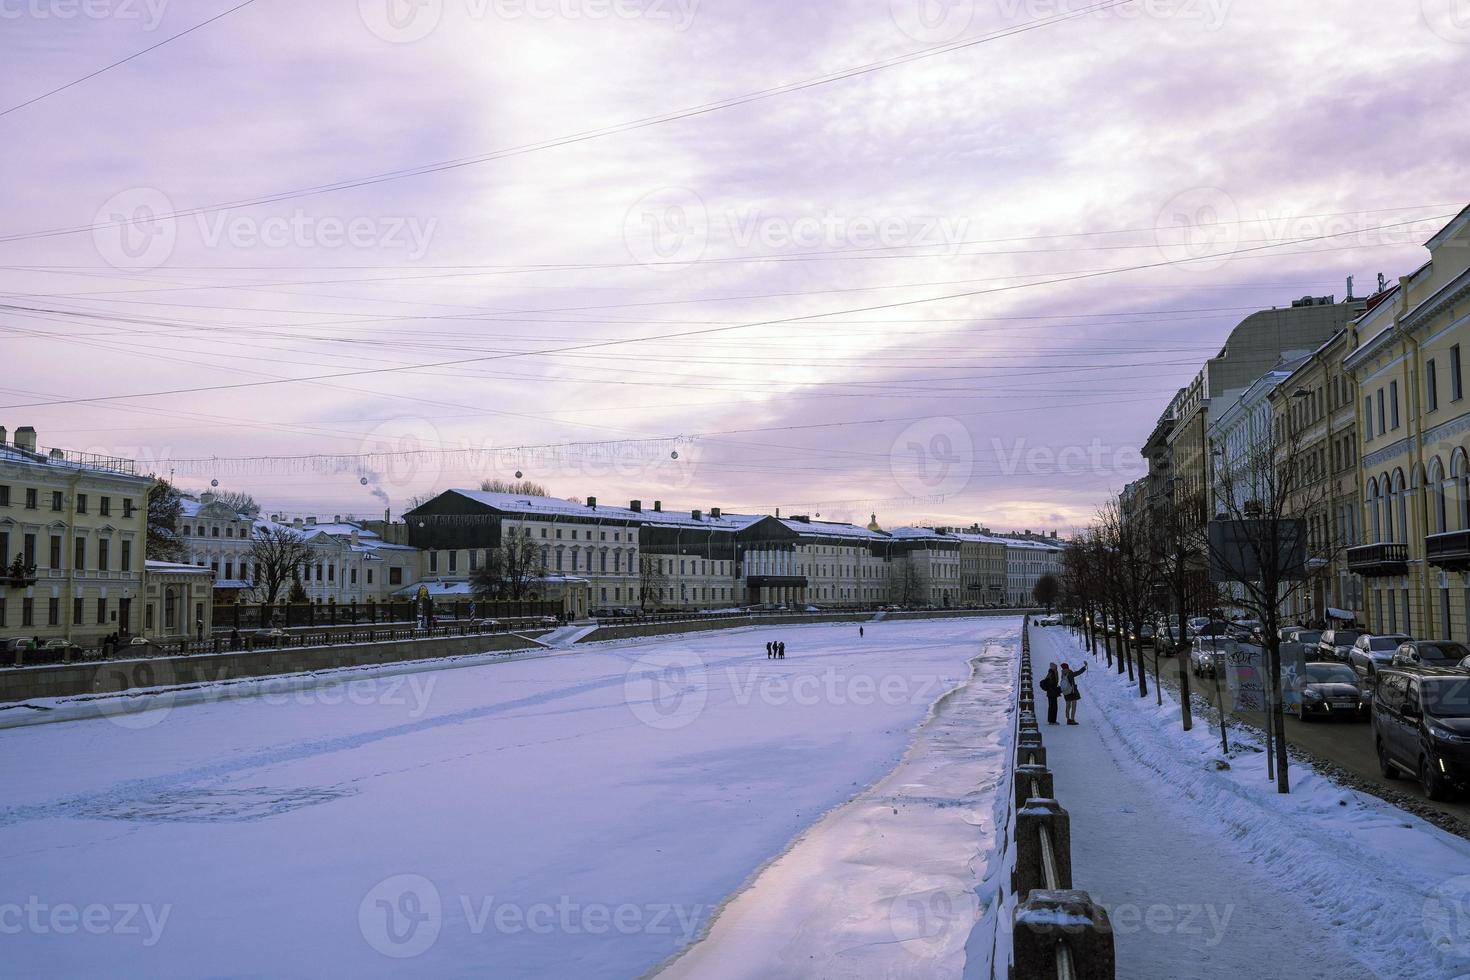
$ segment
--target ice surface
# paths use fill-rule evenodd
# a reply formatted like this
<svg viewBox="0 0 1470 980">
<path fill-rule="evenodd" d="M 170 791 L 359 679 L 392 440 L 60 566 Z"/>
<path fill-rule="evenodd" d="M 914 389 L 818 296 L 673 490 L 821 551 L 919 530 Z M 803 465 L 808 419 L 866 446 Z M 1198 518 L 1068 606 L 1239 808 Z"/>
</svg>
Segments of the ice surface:
<svg viewBox="0 0 1470 980">
<path fill-rule="evenodd" d="M 970 760 L 938 754 L 932 776 L 912 768 L 865 794 L 898 764 L 938 698 L 967 680 L 981 641 L 1016 622 L 976 619 L 868 624 L 863 640 L 853 624 L 784 626 L 605 644 L 537 658 L 409 673 L 353 672 L 351 683 L 285 688 L 266 695 L 1 731 L 0 940 L 5 974 L 22 976 L 147 975 L 626 977 L 643 974 L 693 940 L 718 906 L 832 808 L 863 795 L 828 843 L 852 882 L 861 878 L 848 832 L 864 827 L 884 894 L 895 866 L 883 840 L 891 827 L 922 894 L 966 885 L 954 847 L 973 856 L 990 829 L 983 798 L 944 813 L 998 758 L 1000 725 L 965 735 L 944 729 L 944 714 L 923 729 Z M 936 833 L 933 865 L 919 861 L 920 829 Z M 788 658 L 768 661 L 764 642 L 785 639 Z M 900 813 L 874 823 L 883 805 Z"/>
</svg>

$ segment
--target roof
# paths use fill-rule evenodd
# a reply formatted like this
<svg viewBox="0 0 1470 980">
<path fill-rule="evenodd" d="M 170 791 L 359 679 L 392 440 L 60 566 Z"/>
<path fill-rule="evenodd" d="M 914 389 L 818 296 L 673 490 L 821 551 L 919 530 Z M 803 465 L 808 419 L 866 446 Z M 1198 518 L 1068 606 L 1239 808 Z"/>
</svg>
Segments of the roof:
<svg viewBox="0 0 1470 980">
<path fill-rule="evenodd" d="M 145 560 L 145 572 L 156 574 L 186 574 L 208 576 L 212 577 L 214 572 L 209 568 L 191 564 L 149 560 Z"/>
<path fill-rule="evenodd" d="M 871 541 L 890 540 L 896 533 L 877 531 L 873 531 L 865 527 L 848 523 L 802 520 L 791 518 L 776 518 L 782 525 L 802 536 L 849 538 Z"/>
</svg>

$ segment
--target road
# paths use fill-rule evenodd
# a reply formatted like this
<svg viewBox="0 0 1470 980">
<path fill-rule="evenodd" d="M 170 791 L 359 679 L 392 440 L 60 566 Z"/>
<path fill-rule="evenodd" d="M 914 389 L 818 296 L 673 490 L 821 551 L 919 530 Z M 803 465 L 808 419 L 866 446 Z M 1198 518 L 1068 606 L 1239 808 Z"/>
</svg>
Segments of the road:
<svg viewBox="0 0 1470 980">
<path fill-rule="evenodd" d="M 1303 723 L 1288 713 L 1285 724 L 1288 745 L 1331 763 L 1359 778 L 1376 793 L 1394 793 L 1408 798 L 1424 808 L 1455 817 L 1464 824 L 1464 832 L 1470 833 L 1470 800 L 1463 795 L 1449 801 L 1435 802 L 1427 800 L 1413 779 L 1386 780 L 1379 770 L 1373 742 L 1371 723 L 1341 720 L 1324 720 Z M 1190 674 L 1191 693 L 1208 700 L 1211 705 L 1218 703 L 1216 694 L 1223 694 L 1225 703 L 1229 703 L 1228 691 L 1224 691 L 1224 679 L 1199 678 Z M 1158 667 L 1166 686 L 1178 691 L 1178 665 L 1174 657 L 1164 655 Z M 1218 727 L 1218 716 L 1214 709 L 1203 715 L 1197 697 L 1194 702 L 1196 724 L 1211 724 Z M 1240 713 L 1231 711 L 1231 716 L 1245 724 L 1260 728 L 1263 724 L 1263 715 L 1254 712 Z M 1143 654 L 1152 685 L 1155 668 L 1153 647 L 1146 647 Z"/>
</svg>

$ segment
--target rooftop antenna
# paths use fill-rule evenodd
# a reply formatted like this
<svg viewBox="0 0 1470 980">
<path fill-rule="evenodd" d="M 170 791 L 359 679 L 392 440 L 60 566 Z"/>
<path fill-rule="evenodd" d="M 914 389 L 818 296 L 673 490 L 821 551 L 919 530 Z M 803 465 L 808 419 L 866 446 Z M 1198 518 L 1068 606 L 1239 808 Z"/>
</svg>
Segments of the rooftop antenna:
<svg viewBox="0 0 1470 980">
<path fill-rule="evenodd" d="M 1378 287 L 1378 292 L 1383 292 L 1386 288 L 1386 278 L 1384 274 L 1380 272 L 1377 277 Z"/>
<path fill-rule="evenodd" d="M 1349 275 L 1346 280 L 1347 290 L 1346 301 L 1351 303 L 1354 299 L 1353 292 L 1355 276 Z"/>
</svg>

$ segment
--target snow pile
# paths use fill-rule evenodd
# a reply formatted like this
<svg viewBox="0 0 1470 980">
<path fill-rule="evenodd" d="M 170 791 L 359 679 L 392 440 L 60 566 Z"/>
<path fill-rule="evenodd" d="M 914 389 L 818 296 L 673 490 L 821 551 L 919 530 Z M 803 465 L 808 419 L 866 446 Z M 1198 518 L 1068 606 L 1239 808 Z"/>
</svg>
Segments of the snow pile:
<svg viewBox="0 0 1470 980">
<path fill-rule="evenodd" d="M 1217 731 L 1198 723 L 1191 733 L 1180 730 L 1178 703 L 1166 688 L 1163 706 L 1156 706 L 1153 693 L 1139 700 L 1134 686 L 1092 661 L 1073 633 L 1056 629 L 1032 630 L 1034 661 L 1039 674 L 1050 661 L 1090 662 L 1083 685 L 1085 729 L 1048 730 L 1100 740 L 1115 757 L 1138 771 L 1153 797 L 1136 804 L 1166 811 L 1165 821 L 1211 837 L 1210 851 L 1247 867 L 1280 889 L 1275 893 L 1256 891 L 1252 899 L 1274 916 L 1290 916 L 1294 905 L 1316 921 L 1301 924 L 1302 942 L 1310 934 L 1332 936 L 1341 950 L 1380 977 L 1449 978 L 1470 973 L 1470 843 L 1379 799 L 1336 785 L 1306 766 L 1292 765 L 1292 793 L 1281 796 L 1264 776 L 1264 756 L 1250 755 L 1223 769 Z M 1201 879 L 1196 884 L 1202 896 L 1231 894 L 1236 882 Z M 1078 789 L 1064 785 L 1059 775 L 1057 791 L 1065 803 Z M 1080 880 L 1080 887 L 1099 888 L 1098 881 Z M 1127 800 L 1121 810 L 1132 813 L 1135 801 Z"/>
</svg>

